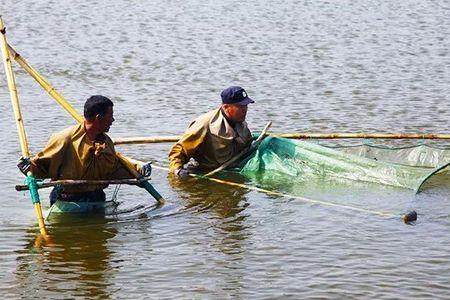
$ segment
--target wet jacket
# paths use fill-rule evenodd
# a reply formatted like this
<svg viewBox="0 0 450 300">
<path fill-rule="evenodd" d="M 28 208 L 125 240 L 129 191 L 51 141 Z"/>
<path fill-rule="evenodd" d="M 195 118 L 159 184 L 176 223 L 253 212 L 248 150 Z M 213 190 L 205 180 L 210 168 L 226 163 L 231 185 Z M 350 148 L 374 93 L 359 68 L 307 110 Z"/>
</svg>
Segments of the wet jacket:
<svg viewBox="0 0 450 300">
<path fill-rule="evenodd" d="M 102 134 L 96 141 L 92 142 L 87 136 L 84 124 L 80 124 L 68 128 L 52 136 L 44 149 L 35 156 L 32 160 L 31 170 L 34 175 L 39 178 L 50 178 L 53 180 L 70 179 L 79 180 L 98 180 L 134 178 L 122 164 L 121 165 L 115 153 L 114 145 L 112 141 L 106 134 Z M 87 192 L 105 188 L 107 185 L 96 186 L 91 185 L 87 186 L 69 186 L 63 187 L 64 192 L 74 193 L 77 192 Z"/>
<path fill-rule="evenodd" d="M 184 164 L 188 162 L 190 158 L 194 158 L 198 162 L 201 169 L 213 169 L 218 167 L 242 151 L 249 146 L 252 140 L 252 136 L 246 122 L 238 123 L 232 126 L 226 118 L 220 108 L 209 112 L 197 118 L 190 124 L 182 137 L 172 148 L 169 154 L 170 167 L 171 171 L 182 168 Z"/>
</svg>

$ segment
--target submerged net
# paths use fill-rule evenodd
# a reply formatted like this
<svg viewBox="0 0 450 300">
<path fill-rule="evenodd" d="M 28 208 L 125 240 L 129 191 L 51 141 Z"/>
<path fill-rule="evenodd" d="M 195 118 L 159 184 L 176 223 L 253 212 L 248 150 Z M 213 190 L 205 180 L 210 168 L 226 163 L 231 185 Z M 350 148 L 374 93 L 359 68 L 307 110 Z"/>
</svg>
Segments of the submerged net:
<svg viewBox="0 0 450 300">
<path fill-rule="evenodd" d="M 259 182 L 280 182 L 284 180 L 291 182 L 321 181 L 326 182 L 331 180 L 368 182 L 418 190 L 427 179 L 439 169 L 442 172 L 446 170 L 443 166 L 450 162 L 450 149 L 440 149 L 424 145 L 392 148 L 367 145 L 328 147 L 309 142 L 279 138 L 272 138 L 268 137 L 262 143 L 256 152 L 241 164 L 241 174 L 251 179 L 255 179 Z"/>
<path fill-rule="evenodd" d="M 435 168 L 450 162 L 450 149 L 436 147 L 424 144 L 399 147 L 386 147 L 369 144 L 360 144 L 362 145 L 346 146 L 333 146 L 332 148 L 342 152 L 356 155 L 372 159 L 403 165 L 428 168 Z"/>
</svg>

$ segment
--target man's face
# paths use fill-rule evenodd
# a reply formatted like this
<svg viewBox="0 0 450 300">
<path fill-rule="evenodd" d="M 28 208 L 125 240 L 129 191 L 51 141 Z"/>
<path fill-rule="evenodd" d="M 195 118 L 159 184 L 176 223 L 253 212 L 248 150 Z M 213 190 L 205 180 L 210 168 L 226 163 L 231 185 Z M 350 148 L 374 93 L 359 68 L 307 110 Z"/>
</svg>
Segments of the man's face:
<svg viewBox="0 0 450 300">
<path fill-rule="evenodd" d="M 111 126 L 115 119 L 114 120 L 113 113 L 113 108 L 111 105 L 103 115 L 97 115 L 97 117 L 96 119 L 98 123 L 98 127 L 101 132 L 108 132 Z"/>
<path fill-rule="evenodd" d="M 225 108 L 228 118 L 237 123 L 241 123 L 241 122 L 245 121 L 246 116 L 247 112 L 247 105 L 230 104 L 226 104 L 224 108 Z"/>
</svg>

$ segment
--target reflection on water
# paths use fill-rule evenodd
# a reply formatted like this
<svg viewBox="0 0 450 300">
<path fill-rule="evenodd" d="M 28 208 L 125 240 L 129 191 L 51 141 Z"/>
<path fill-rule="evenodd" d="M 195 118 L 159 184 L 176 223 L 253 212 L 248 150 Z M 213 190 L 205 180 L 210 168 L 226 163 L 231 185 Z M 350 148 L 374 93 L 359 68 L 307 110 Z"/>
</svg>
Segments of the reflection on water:
<svg viewBox="0 0 450 300">
<path fill-rule="evenodd" d="M 248 190 L 240 188 L 232 188 L 203 179 L 189 178 L 181 180 L 171 173 L 168 177 L 169 182 L 181 198 L 187 212 L 200 216 L 206 213 L 207 217 L 201 217 L 201 220 L 209 224 L 209 230 L 213 231 L 209 238 L 203 241 L 205 248 L 215 249 L 214 252 L 221 253 L 227 257 L 219 260 L 220 266 L 216 266 L 220 276 L 217 280 L 216 285 L 222 290 L 226 290 L 228 294 L 239 298 L 244 287 L 242 280 L 246 275 L 241 269 L 240 263 L 246 254 L 245 251 L 247 241 L 251 236 L 251 232 L 246 224 L 247 215 L 244 210 L 249 206 L 246 196 Z"/>
<path fill-rule="evenodd" d="M 111 252 L 108 248 L 108 241 L 116 235 L 117 231 L 105 222 L 99 223 L 100 219 L 93 223 L 81 225 L 81 222 L 56 226 L 49 228 L 50 237 L 46 240 L 39 235 L 34 239 L 30 239 L 24 250 L 18 251 L 17 268 L 15 275 L 15 280 L 23 298 L 29 296 L 46 298 L 51 297 L 57 297 L 63 293 L 69 294 L 74 297 L 89 298 L 94 297 L 109 298 L 108 284 L 108 274 L 112 271 L 109 263 Z"/>
<path fill-rule="evenodd" d="M 182 198 L 186 200 L 186 207 L 189 208 L 198 207 L 199 211 L 212 209 L 219 217 L 224 218 L 234 217 L 237 214 L 244 210 L 248 204 L 244 196 L 249 192 L 245 189 L 235 189 L 228 186 L 219 184 L 203 179 L 192 178 L 180 179 L 172 174 L 168 174 L 168 179 L 173 188 L 179 192 Z"/>
<path fill-rule="evenodd" d="M 244 211 L 249 204 L 245 196 L 249 191 L 241 188 L 231 188 L 227 185 L 219 184 L 203 179 L 189 178 L 180 180 L 177 176 L 169 173 L 168 178 L 169 182 L 181 197 L 186 210 L 200 214 L 204 213 L 213 215 L 210 219 L 219 219 L 214 224 L 214 230 L 221 234 L 217 236 L 218 240 L 215 245 L 221 248 L 222 252 L 231 254 L 240 252 L 239 241 L 246 239 L 245 223 L 246 215 Z"/>
</svg>

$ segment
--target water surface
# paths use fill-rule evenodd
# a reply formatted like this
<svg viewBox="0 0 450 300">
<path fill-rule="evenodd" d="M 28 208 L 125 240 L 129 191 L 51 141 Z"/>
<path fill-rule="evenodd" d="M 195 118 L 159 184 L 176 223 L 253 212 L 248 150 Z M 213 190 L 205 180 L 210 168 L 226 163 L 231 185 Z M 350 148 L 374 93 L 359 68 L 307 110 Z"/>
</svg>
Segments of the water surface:
<svg viewBox="0 0 450 300">
<path fill-rule="evenodd" d="M 447 1 L 245 1 L 140 1 L 54 1 L 2 0 L 0 5 L 10 43 L 80 111 L 86 98 L 92 94 L 103 94 L 114 99 L 116 119 L 110 133 L 112 137 L 168 135 L 179 135 L 194 117 L 218 106 L 220 90 L 230 85 L 242 85 L 256 102 L 248 111 L 250 129 L 259 130 L 271 119 L 276 132 L 312 131 L 319 132 L 448 132 L 450 65 L 450 6 Z M 34 214 L 28 195 L 12 188 L 24 179 L 15 167 L 20 151 L 3 68 L 0 79 L 1 166 L 0 185 L 3 192 L 0 203 L 0 287 L 3 297 L 10 299 L 27 298 L 212 298 L 255 299 L 281 298 L 378 299 L 449 299 L 450 265 L 448 233 L 450 215 L 448 189 L 435 188 L 415 196 L 412 191 L 380 186 L 369 189 L 365 187 L 316 189 L 306 187 L 302 196 L 396 214 L 412 209 L 419 211 L 419 219 L 415 226 L 406 226 L 399 219 L 306 203 L 294 198 L 274 196 L 206 181 L 179 182 L 167 176 L 166 171 L 154 170 L 153 184 L 168 199 L 165 205 L 142 215 L 109 220 L 83 219 L 50 224 L 52 242 L 39 246 Z M 15 64 L 20 99 L 32 154 L 40 150 L 52 133 L 73 124 L 73 120 Z M 168 144 L 137 146 L 119 146 L 119 150 L 133 157 L 167 165 Z M 122 187 L 118 196 L 121 208 L 128 209 L 152 204 L 152 199 L 142 191 L 132 187 Z"/>
</svg>

